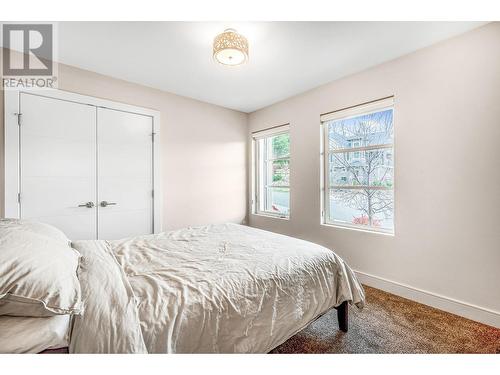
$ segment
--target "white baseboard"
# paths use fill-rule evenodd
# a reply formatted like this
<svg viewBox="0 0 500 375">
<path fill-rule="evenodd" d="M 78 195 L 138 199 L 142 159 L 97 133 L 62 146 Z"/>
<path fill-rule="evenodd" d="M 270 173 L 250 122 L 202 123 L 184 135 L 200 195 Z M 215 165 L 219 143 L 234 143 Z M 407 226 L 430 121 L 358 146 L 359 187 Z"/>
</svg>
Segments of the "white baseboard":
<svg viewBox="0 0 500 375">
<path fill-rule="evenodd" d="M 479 322 L 495 327 L 500 328 L 500 312 L 495 311 L 440 295 L 386 279 L 359 271 L 355 271 L 360 282 L 369 286 L 427 305 Z"/>
</svg>

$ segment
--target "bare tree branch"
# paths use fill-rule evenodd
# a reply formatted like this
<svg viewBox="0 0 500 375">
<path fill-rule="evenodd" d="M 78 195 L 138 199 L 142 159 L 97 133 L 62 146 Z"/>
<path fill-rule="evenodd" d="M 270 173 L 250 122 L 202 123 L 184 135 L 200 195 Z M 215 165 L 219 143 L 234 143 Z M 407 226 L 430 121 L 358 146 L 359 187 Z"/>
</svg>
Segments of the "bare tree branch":
<svg viewBox="0 0 500 375">
<path fill-rule="evenodd" d="M 375 150 L 348 152 L 341 154 L 333 153 L 333 159 L 330 165 L 330 176 L 336 173 L 345 173 L 347 177 L 342 177 L 357 185 L 366 188 L 358 189 L 334 189 L 333 198 L 344 205 L 360 211 L 368 217 L 368 224 L 373 225 L 377 215 L 382 215 L 386 218 L 392 217 L 393 205 L 392 191 L 383 191 L 370 188 L 374 186 L 380 186 L 384 184 L 392 184 L 392 165 L 386 159 L 387 150 Z M 381 111 L 367 115 L 360 116 L 358 121 L 351 119 L 337 121 L 332 124 L 334 128 L 334 136 L 329 138 L 329 147 L 346 148 L 346 141 L 351 148 L 351 143 L 356 142 L 360 147 L 379 144 L 386 144 L 388 138 L 392 138 L 392 111 Z"/>
</svg>

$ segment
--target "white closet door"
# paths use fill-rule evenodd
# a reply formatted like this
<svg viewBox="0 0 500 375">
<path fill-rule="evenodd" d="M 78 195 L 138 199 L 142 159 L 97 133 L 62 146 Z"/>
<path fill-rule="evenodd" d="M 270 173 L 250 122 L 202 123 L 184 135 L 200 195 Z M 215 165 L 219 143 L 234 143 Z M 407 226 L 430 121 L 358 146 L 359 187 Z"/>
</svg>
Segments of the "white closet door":
<svg viewBox="0 0 500 375">
<path fill-rule="evenodd" d="M 22 114 L 20 132 L 20 191 L 21 195 L 20 212 L 21 218 L 32 219 L 51 224 L 62 230 L 71 239 L 96 239 L 96 107 L 29 94 L 21 93 L 20 98 L 20 110 Z"/>
<path fill-rule="evenodd" d="M 152 117 L 103 108 L 97 108 L 97 115 L 98 130 L 97 134 L 98 158 L 98 239 L 117 239 L 137 235 L 153 233 L 153 149 L 152 138 L 153 124 Z"/>
</svg>

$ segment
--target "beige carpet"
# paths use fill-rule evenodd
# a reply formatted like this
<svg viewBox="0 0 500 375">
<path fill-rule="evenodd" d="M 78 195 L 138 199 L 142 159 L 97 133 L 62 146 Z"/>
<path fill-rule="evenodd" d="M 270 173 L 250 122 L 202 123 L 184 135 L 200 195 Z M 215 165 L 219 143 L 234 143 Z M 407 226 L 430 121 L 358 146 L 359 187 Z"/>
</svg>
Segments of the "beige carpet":
<svg viewBox="0 0 500 375">
<path fill-rule="evenodd" d="M 311 324 L 305 329 L 271 352 L 274 353 L 500 353 L 500 329 L 482 324 L 372 288 L 364 286 L 367 296 L 367 305 L 361 312 L 350 306 L 349 332 L 345 333 L 338 331 L 336 311 L 332 310 Z"/>
</svg>

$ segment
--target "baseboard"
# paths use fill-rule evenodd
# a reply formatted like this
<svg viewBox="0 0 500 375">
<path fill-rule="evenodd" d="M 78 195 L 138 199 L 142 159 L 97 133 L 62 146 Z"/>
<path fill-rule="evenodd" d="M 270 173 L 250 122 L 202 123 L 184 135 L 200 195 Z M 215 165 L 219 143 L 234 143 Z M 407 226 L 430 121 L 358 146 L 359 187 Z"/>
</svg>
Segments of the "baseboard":
<svg viewBox="0 0 500 375">
<path fill-rule="evenodd" d="M 495 327 L 500 328 L 500 312 L 495 311 L 440 295 L 403 284 L 359 271 L 355 271 L 358 278 L 361 283 L 365 284 L 414 301 L 434 307 L 438 309 Z"/>
</svg>

